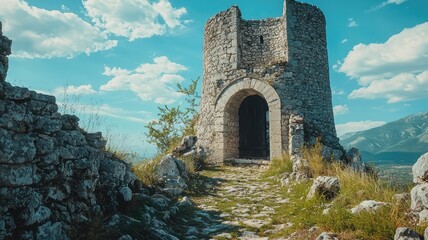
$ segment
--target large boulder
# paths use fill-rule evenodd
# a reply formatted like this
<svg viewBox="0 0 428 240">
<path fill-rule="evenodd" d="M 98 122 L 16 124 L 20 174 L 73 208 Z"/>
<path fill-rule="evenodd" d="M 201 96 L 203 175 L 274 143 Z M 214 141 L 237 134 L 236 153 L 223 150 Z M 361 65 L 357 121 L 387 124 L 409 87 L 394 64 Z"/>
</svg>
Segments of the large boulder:
<svg viewBox="0 0 428 240">
<path fill-rule="evenodd" d="M 184 162 L 175 158 L 173 155 L 169 154 L 162 158 L 160 162 L 156 165 L 155 169 L 155 173 L 157 180 L 158 184 L 162 187 L 162 191 L 171 195 L 176 196 L 181 194 L 187 186 L 185 179 L 189 177 Z"/>
<path fill-rule="evenodd" d="M 413 179 L 414 183 L 423 183 L 428 182 L 428 153 L 426 153 L 420 157 L 417 162 L 413 165 L 412 169 L 413 175 Z"/>
<path fill-rule="evenodd" d="M 394 238 L 394 240 L 421 240 L 421 236 L 415 231 L 409 228 L 405 227 L 399 227 L 401 228 L 397 228 L 396 231 Z"/>
<path fill-rule="evenodd" d="M 180 170 L 178 165 L 176 164 L 179 160 L 174 157 L 173 155 L 169 154 L 165 156 L 164 156 L 156 166 L 155 168 L 155 172 L 156 176 L 158 179 L 166 177 L 176 177 L 180 176 Z"/>
<path fill-rule="evenodd" d="M 425 209 L 428 209 L 428 183 L 424 183 L 426 184 L 421 184 L 414 187 L 411 191 L 411 207 L 412 211 L 419 212 Z"/>
<path fill-rule="evenodd" d="M 340 186 L 339 181 L 337 177 L 321 176 L 319 176 L 314 182 L 307 196 L 308 198 L 312 198 L 318 195 L 322 196 L 329 200 L 330 200 L 337 196 L 338 195 L 340 190 Z"/>
</svg>

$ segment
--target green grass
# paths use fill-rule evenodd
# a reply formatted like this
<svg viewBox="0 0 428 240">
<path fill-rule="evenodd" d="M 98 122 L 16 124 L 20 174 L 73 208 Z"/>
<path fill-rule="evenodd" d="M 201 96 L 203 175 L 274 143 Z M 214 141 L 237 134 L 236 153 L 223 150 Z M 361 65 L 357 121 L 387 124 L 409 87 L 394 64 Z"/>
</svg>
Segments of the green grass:
<svg viewBox="0 0 428 240">
<path fill-rule="evenodd" d="M 271 160 L 268 170 L 264 173 L 264 178 L 272 177 L 274 176 L 278 176 L 285 173 L 291 173 L 292 171 L 292 163 L 290 159 L 287 154 L 287 156 L 283 156 L 282 158 L 276 158 Z"/>
</svg>

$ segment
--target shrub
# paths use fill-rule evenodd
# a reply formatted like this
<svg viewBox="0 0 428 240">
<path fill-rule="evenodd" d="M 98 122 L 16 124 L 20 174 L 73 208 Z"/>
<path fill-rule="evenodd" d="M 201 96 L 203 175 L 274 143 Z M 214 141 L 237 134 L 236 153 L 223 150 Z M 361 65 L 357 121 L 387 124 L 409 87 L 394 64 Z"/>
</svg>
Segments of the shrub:
<svg viewBox="0 0 428 240">
<path fill-rule="evenodd" d="M 166 105 L 163 107 L 158 107 L 159 111 L 158 115 L 159 119 L 149 122 L 146 126 L 148 133 L 146 134 L 148 138 L 148 142 L 154 144 L 158 149 L 158 153 L 164 154 L 171 148 L 178 144 L 181 138 L 186 135 L 195 135 L 195 127 L 198 116 L 197 108 L 198 110 L 200 96 L 197 94 L 196 89 L 199 79 L 191 80 L 191 84 L 186 88 L 177 83 L 178 92 L 184 95 L 187 106 L 183 111 L 180 106 L 170 107 Z"/>
</svg>

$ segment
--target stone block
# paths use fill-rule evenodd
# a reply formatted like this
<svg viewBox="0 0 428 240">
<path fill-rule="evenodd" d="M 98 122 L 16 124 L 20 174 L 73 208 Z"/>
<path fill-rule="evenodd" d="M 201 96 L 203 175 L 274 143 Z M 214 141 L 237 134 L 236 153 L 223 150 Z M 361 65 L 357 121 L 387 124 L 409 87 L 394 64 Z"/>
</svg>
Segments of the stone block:
<svg viewBox="0 0 428 240">
<path fill-rule="evenodd" d="M 34 100 L 43 102 L 47 103 L 56 104 L 56 98 L 54 96 L 42 94 L 43 93 L 38 93 L 34 91 L 31 91 L 30 96 L 31 99 Z"/>
<path fill-rule="evenodd" d="M 29 164 L 13 165 L 8 165 L 0 164 L 0 186 L 20 187 L 23 186 L 32 185 L 34 182 L 34 169 L 33 165 Z"/>
<path fill-rule="evenodd" d="M 48 134 L 51 134 L 60 131 L 62 127 L 62 123 L 60 119 L 54 119 L 46 117 L 40 116 L 42 117 L 37 117 L 33 126 L 33 129 L 37 132 Z"/>
<path fill-rule="evenodd" d="M 7 86 L 5 90 L 5 98 L 11 100 L 20 101 L 29 100 L 31 95 L 30 90 L 27 88 L 12 86 Z"/>
<path fill-rule="evenodd" d="M 13 136 L 6 130 L 0 129 L 0 163 L 13 164 L 18 164 L 31 162 L 34 160 L 36 153 L 36 148 L 34 144 L 34 139 L 28 135 L 20 134 Z"/>
<path fill-rule="evenodd" d="M 59 145 L 64 146 L 66 145 L 77 146 L 75 147 L 87 145 L 86 139 L 85 136 L 79 131 L 76 130 L 72 131 L 59 131 L 55 136 L 57 141 Z"/>
</svg>

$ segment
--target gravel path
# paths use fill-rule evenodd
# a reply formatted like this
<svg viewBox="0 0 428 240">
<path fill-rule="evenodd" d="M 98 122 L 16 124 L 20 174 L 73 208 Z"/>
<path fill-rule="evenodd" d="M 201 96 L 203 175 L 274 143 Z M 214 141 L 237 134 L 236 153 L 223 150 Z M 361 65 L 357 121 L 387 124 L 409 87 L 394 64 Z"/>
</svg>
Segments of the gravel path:
<svg viewBox="0 0 428 240">
<path fill-rule="evenodd" d="M 201 175 L 205 177 L 210 184 L 206 186 L 209 190 L 209 196 L 193 197 L 192 199 L 198 208 L 186 234 L 186 239 L 244 239 L 248 240 L 253 239 L 275 239 L 268 236 L 283 229 L 291 226 L 291 223 L 274 224 L 271 217 L 275 214 L 275 209 L 283 204 L 287 204 L 289 199 L 285 197 L 285 189 L 280 187 L 279 183 L 271 178 L 263 177 L 264 167 L 252 166 L 244 167 L 223 167 L 220 171 L 210 170 L 201 172 Z M 285 238 L 275 238 L 278 239 L 287 239 Z"/>
</svg>

